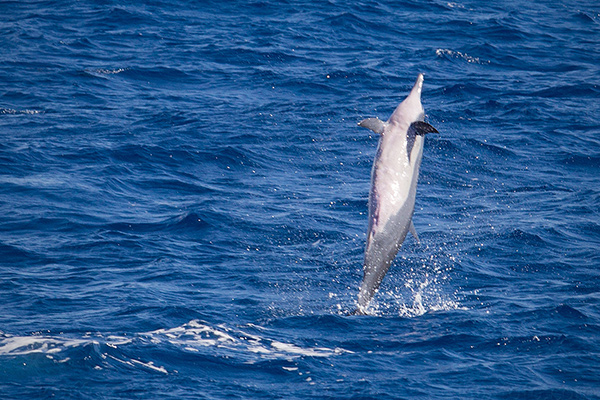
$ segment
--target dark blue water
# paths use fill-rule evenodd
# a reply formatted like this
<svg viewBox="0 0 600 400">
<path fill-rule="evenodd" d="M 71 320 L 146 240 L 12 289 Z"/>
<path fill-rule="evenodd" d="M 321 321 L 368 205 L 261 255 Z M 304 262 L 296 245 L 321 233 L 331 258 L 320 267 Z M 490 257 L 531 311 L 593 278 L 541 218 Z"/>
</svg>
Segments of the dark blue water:
<svg viewBox="0 0 600 400">
<path fill-rule="evenodd" d="M 533 2 L 521 0 L 496 4 L 415 0 L 400 2 L 191 2 L 38 1 L 0 2 L 0 399 L 222 399 L 226 398 L 499 399 L 600 399 L 600 6 L 595 1 Z M 374 115 L 385 120 L 409 91 L 419 71 L 426 74 L 422 100 L 429 120 L 441 133 L 426 138 L 414 219 L 422 244 L 407 239 L 375 299 L 371 316 L 346 316 L 354 307 L 362 271 L 370 171 L 378 139 L 356 123 Z"/>
</svg>

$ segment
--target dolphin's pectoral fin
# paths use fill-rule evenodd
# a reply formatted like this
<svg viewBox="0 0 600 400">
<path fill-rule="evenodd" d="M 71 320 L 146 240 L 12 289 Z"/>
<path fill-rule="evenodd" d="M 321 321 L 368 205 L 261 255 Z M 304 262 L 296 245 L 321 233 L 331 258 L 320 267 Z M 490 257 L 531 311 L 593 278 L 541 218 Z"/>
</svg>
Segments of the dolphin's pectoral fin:
<svg viewBox="0 0 600 400">
<path fill-rule="evenodd" d="M 411 219 L 409 230 L 415 239 L 418 245 L 419 243 L 420 245 L 420 240 L 418 236 L 417 232 Z"/>
<path fill-rule="evenodd" d="M 368 118 L 358 123 L 359 126 L 367 128 L 378 134 L 383 134 L 385 126 L 384 127 L 384 122 L 377 118 Z"/>
<path fill-rule="evenodd" d="M 417 122 L 413 122 L 410 126 L 414 131 L 417 135 L 423 135 L 429 133 L 439 133 L 439 131 L 431 125 L 429 123 L 422 121 L 415 121 Z"/>
</svg>

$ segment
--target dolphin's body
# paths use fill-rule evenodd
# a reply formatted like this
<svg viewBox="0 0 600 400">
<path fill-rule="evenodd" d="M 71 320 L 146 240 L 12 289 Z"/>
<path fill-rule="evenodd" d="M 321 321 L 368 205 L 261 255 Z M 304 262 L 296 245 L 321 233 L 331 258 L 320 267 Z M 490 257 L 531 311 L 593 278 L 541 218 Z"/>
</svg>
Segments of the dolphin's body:
<svg viewBox="0 0 600 400">
<path fill-rule="evenodd" d="M 421 101 L 421 93 L 423 82 L 423 74 L 419 74 L 416 82 L 409 95 L 395 110 L 386 123 L 374 117 L 361 121 L 359 125 L 372 130 L 380 135 L 377 153 L 371 173 L 371 185 L 369 199 L 369 221 L 364 263 L 364 275 L 359 291 L 357 315 L 366 313 L 366 308 L 376 292 L 409 231 L 419 240 L 412 222 L 419 171 L 423 152 L 424 134 L 438 131 L 427 123 L 423 122 L 424 110 Z"/>
</svg>

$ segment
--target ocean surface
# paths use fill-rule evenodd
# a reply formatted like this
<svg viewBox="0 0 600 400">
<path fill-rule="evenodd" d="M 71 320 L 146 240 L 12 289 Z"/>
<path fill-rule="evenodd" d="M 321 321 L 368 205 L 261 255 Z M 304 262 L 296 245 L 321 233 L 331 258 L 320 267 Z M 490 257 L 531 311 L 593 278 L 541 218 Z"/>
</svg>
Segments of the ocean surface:
<svg viewBox="0 0 600 400">
<path fill-rule="evenodd" d="M 445 1 L 431 0 L 347 2 L 85 1 L 1 1 L 0 9 L 0 399 L 600 399 L 600 4 L 596 1 Z M 366 316 L 348 316 L 355 309 L 365 244 L 370 173 L 378 138 L 356 124 L 365 117 L 387 118 L 411 88 L 419 72 L 426 73 L 422 97 L 428 121 L 441 132 L 426 137 L 414 218 L 421 245 L 408 236 Z"/>
</svg>

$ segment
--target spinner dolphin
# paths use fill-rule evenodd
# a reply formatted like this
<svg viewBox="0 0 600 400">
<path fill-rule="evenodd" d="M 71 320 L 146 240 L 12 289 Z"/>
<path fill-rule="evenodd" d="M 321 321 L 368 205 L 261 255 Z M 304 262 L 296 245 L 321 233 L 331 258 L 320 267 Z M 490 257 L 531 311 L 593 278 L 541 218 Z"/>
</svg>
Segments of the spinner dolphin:
<svg viewBox="0 0 600 400">
<path fill-rule="evenodd" d="M 425 133 L 439 132 L 424 120 L 424 110 L 420 100 L 423 82 L 423 74 L 419 74 L 415 84 L 410 93 L 398 106 L 385 123 L 377 118 L 369 118 L 360 122 L 359 126 L 367 128 L 380 135 L 378 147 L 371 174 L 371 185 L 368 203 L 369 207 L 368 228 L 364 262 L 364 274 L 358 297 L 358 308 L 355 313 L 364 314 L 369 303 L 375 294 L 409 231 L 419 241 L 417 233 L 412 222 L 420 164 L 421 164 Z"/>
</svg>

